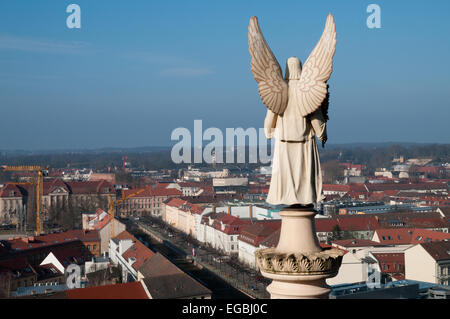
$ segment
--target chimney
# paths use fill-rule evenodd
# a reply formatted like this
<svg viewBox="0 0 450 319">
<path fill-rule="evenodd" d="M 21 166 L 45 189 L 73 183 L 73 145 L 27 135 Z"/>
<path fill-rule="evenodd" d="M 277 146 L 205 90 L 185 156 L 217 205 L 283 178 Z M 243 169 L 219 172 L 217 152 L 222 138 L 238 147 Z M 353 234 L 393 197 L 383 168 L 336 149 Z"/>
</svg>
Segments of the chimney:
<svg viewBox="0 0 450 319">
<path fill-rule="evenodd" d="M 215 204 L 212 204 L 212 212 L 215 213 L 216 211 L 216 209 Z"/>
<path fill-rule="evenodd" d="M 251 205 L 249 205 L 249 218 L 252 219 L 253 217 L 253 213 L 252 215 L 253 211 L 253 206 Z"/>
<path fill-rule="evenodd" d="M 231 215 L 231 207 L 232 206 L 228 205 L 228 215 Z"/>
</svg>

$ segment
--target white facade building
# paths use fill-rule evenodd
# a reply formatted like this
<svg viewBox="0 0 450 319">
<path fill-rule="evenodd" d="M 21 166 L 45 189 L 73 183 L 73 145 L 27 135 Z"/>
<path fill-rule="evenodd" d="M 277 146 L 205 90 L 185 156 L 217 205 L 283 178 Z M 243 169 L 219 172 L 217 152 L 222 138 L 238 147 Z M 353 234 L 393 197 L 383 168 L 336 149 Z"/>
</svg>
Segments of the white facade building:
<svg viewBox="0 0 450 319">
<path fill-rule="evenodd" d="M 112 263 L 116 265 L 121 269 L 122 273 L 122 282 L 136 281 L 138 276 L 137 271 L 131 266 L 137 261 L 132 257 L 127 259 L 122 256 L 125 252 L 133 246 L 133 239 L 125 239 L 119 240 L 115 238 L 110 240 L 109 255 Z"/>
<path fill-rule="evenodd" d="M 450 281 L 449 279 L 450 275 L 450 241 L 443 241 L 439 242 L 433 242 L 418 244 L 410 248 L 405 251 L 405 275 L 406 279 L 421 281 L 445 285 L 449 285 Z"/>
</svg>

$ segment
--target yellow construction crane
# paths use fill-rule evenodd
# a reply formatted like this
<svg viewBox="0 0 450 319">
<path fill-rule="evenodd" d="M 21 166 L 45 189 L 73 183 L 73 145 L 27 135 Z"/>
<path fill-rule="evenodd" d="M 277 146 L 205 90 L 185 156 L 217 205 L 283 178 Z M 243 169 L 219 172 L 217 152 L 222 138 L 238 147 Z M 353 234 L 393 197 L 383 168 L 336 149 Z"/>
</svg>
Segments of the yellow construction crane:
<svg viewBox="0 0 450 319">
<path fill-rule="evenodd" d="M 133 193 L 119 199 L 120 200 L 112 201 L 111 199 L 111 195 L 109 195 L 110 199 L 109 209 L 108 210 L 108 215 L 109 213 L 111 219 L 110 224 L 110 238 L 113 238 L 115 235 L 115 229 L 114 225 L 115 217 L 115 207 L 120 203 L 124 201 L 141 193 L 147 189 L 143 188 Z"/>
<path fill-rule="evenodd" d="M 40 215 L 42 211 L 43 186 L 43 170 L 49 168 L 44 168 L 41 166 L 2 166 L 4 171 L 20 171 L 33 172 L 37 172 L 37 177 L 34 183 L 36 188 L 36 234 L 38 237 L 41 233 L 41 224 Z"/>
</svg>

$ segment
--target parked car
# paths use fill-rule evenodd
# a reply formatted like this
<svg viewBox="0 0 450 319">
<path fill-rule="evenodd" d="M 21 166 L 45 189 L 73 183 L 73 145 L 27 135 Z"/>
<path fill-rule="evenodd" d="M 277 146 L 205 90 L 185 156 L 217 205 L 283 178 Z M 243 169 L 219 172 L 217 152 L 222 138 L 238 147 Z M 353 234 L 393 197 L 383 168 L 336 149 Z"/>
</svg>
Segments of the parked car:
<svg viewBox="0 0 450 319">
<path fill-rule="evenodd" d="M 212 259 L 217 262 L 222 262 L 229 261 L 230 259 L 230 257 L 228 256 L 217 256 Z"/>
</svg>

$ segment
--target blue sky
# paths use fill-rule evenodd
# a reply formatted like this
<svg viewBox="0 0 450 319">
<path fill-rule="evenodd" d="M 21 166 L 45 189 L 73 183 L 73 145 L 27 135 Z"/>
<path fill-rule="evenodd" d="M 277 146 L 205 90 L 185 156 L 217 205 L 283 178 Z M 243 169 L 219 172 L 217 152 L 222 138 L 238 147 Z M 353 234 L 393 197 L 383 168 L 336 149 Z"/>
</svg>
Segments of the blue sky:
<svg viewBox="0 0 450 319">
<path fill-rule="evenodd" d="M 250 72 L 250 58 L 248 53 L 247 30 L 249 17 L 257 15 L 263 32 L 282 67 L 289 56 L 298 56 L 303 62 L 319 40 L 328 12 L 334 13 L 338 35 L 338 43 L 334 63 L 334 72 L 329 82 L 331 91 L 330 120 L 328 127 L 329 143 L 402 141 L 450 143 L 448 120 L 450 116 L 449 61 L 450 5 L 449 1 L 264 1 L 209 1 L 205 0 L 177 1 L 50 0 L 44 1 L 1 0 L 0 8 L 0 149 L 47 149 L 150 146 L 173 145 L 169 135 L 177 127 L 193 128 L 194 119 L 202 119 L 204 129 L 211 127 L 262 127 L 266 109 L 260 101 L 255 82 Z M 81 8 L 82 29 L 68 29 L 66 25 L 66 6 L 76 2 Z M 366 27 L 367 7 L 371 2 L 381 6 L 381 29 L 370 29 Z"/>
</svg>

